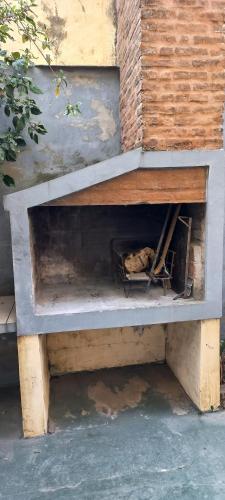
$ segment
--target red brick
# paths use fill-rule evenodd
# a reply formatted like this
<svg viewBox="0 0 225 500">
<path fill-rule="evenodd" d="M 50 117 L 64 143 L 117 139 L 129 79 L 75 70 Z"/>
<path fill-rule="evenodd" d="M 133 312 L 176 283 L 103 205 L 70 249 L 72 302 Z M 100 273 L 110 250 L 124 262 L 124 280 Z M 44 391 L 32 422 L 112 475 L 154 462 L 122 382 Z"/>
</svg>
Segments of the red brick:
<svg viewBox="0 0 225 500">
<path fill-rule="evenodd" d="M 150 150 L 191 149 L 214 149 L 221 148 L 223 143 L 222 125 L 223 119 L 225 76 L 225 49 L 223 29 L 225 18 L 225 0 L 128 0 L 117 0 L 118 18 L 117 48 L 118 62 L 120 66 L 121 88 L 121 101 L 120 106 L 121 116 L 122 140 L 124 151 L 139 146 Z"/>
</svg>

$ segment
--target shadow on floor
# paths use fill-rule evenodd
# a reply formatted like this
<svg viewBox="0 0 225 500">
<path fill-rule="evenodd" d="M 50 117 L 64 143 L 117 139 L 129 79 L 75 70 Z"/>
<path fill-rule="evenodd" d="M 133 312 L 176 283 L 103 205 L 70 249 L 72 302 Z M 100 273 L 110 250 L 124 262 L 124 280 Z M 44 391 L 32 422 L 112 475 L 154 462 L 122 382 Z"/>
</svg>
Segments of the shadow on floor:
<svg viewBox="0 0 225 500">
<path fill-rule="evenodd" d="M 12 439 L 21 437 L 22 433 L 22 428 L 21 424 L 22 420 L 21 414 L 20 401 L 19 387 L 18 386 L 14 387 L 1 387 L 0 390 L 0 444 L 2 439 Z M 1 451 L 1 445 L 0 448 Z"/>
<path fill-rule="evenodd" d="M 51 387 L 51 396 L 50 429 L 59 430 L 75 424 L 86 424 L 95 421 L 107 423 L 118 418 L 122 418 L 124 412 L 131 412 L 135 414 L 146 412 L 151 416 L 156 412 L 165 415 L 169 413 L 184 415 L 194 410 L 191 402 L 168 367 L 164 365 L 145 365 L 141 366 L 134 366 L 115 369 L 101 370 L 89 373 L 68 374 L 52 380 Z"/>
</svg>

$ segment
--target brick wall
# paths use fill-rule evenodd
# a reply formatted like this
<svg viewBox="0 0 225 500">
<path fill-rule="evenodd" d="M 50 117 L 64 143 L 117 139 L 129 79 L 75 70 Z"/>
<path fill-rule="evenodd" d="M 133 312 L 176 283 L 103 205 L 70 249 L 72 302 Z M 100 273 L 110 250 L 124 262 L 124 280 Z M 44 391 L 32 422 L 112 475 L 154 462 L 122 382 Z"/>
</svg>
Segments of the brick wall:
<svg viewBox="0 0 225 500">
<path fill-rule="evenodd" d="M 121 135 L 122 144 L 125 150 L 133 149 L 142 145 L 142 115 L 141 92 L 141 82 L 140 78 L 141 74 L 141 0 L 132 0 L 126 1 L 122 0 L 118 0 L 117 4 L 118 16 L 117 41 L 117 60 L 120 67 L 120 86 L 121 90 L 120 99 Z"/>
<path fill-rule="evenodd" d="M 121 73 L 121 107 L 122 139 L 124 151 L 142 144 L 143 148 L 150 150 L 205 149 L 216 149 L 222 147 L 222 128 L 223 120 L 225 69 L 223 24 L 225 17 L 225 1 L 207 0 L 145 0 L 124 2 L 124 0 L 118 0 L 118 27 L 117 50 Z"/>
</svg>

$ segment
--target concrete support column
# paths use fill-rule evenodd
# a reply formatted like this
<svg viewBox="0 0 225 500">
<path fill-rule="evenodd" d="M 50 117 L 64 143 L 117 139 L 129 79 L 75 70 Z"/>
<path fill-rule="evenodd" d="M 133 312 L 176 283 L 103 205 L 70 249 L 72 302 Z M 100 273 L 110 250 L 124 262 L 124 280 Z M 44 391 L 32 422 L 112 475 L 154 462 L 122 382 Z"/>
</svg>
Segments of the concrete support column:
<svg viewBox="0 0 225 500">
<path fill-rule="evenodd" d="M 33 437 L 42 435 L 47 433 L 48 421 L 49 395 L 49 376 L 46 341 L 46 335 L 34 335 L 32 336 L 22 336 L 18 337 L 18 347 L 19 367 L 20 383 L 21 399 L 23 426 L 24 437 Z"/>
<path fill-rule="evenodd" d="M 216 409 L 220 403 L 220 328 L 220 319 L 210 319 L 208 320 L 174 323 L 168 324 L 167 330 L 166 351 L 166 361 L 184 389 L 196 406 L 202 411 L 206 411 Z"/>
</svg>

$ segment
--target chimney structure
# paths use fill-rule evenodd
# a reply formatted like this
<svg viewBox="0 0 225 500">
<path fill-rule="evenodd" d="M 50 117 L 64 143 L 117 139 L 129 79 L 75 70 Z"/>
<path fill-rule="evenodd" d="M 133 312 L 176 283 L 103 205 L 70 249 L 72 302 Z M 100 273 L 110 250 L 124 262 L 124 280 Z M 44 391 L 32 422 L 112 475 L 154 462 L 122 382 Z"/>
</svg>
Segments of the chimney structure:
<svg viewBox="0 0 225 500">
<path fill-rule="evenodd" d="M 141 146 L 145 150 L 166 150 L 219 149 L 223 147 L 223 126 L 225 67 L 224 24 L 225 0 L 117 0 L 118 29 L 117 34 L 117 61 L 120 67 L 120 77 L 121 89 L 120 102 L 122 145 L 124 152 Z"/>
</svg>

